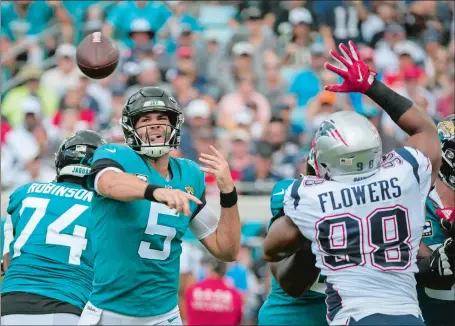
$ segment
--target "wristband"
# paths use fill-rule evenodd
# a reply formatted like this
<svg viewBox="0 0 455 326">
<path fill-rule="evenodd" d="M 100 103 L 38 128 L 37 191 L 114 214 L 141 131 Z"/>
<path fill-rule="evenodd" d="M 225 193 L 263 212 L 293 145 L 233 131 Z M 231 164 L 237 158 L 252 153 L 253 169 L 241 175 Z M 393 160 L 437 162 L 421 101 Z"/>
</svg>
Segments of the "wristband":
<svg viewBox="0 0 455 326">
<path fill-rule="evenodd" d="M 396 123 L 402 115 L 412 107 L 413 102 L 397 93 L 385 85 L 381 82 L 375 79 L 371 86 L 365 94 L 378 104 L 391 118 Z"/>
<path fill-rule="evenodd" d="M 237 204 L 238 198 L 235 186 L 233 190 L 233 191 L 229 193 L 224 193 L 220 192 L 220 203 L 221 207 L 226 208 L 230 208 Z"/>
<path fill-rule="evenodd" d="M 145 191 L 144 195 L 144 199 L 151 201 L 158 202 L 154 196 L 153 193 L 156 189 L 164 188 L 163 187 L 157 186 L 153 184 L 148 184 L 148 185 Z"/>
</svg>

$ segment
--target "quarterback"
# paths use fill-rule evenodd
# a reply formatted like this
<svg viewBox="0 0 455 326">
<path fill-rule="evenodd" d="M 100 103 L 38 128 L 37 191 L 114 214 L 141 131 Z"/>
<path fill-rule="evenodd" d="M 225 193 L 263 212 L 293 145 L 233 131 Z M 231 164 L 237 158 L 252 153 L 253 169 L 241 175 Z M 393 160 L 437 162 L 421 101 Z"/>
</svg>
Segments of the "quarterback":
<svg viewBox="0 0 455 326">
<path fill-rule="evenodd" d="M 94 155 L 91 174 L 87 179 L 87 187 L 96 191 L 91 206 L 94 226 L 92 236 L 95 255 L 93 290 L 81 316 L 79 325 L 128 325 L 182 324 L 178 308 L 179 268 L 182 238 L 188 226 L 193 233 L 216 258 L 229 262 L 236 258 L 240 245 L 240 225 L 236 191 L 228 165 L 222 154 L 211 146 L 212 154 L 201 154 L 200 160 L 206 167 L 200 167 L 191 160 L 171 158 L 169 152 L 180 145 L 180 131 L 183 121 L 183 115 L 176 99 L 158 87 L 144 87 L 130 97 L 124 106 L 120 123 L 124 133 L 126 144 L 107 144 L 99 148 Z M 215 175 L 220 192 L 221 218 L 217 217 L 206 204 L 204 172 Z"/>
<path fill-rule="evenodd" d="M 61 143 L 55 159 L 56 180 L 48 183 L 34 182 L 23 185 L 12 193 L 7 210 L 8 214 L 5 229 L 4 261 L 6 272 L 2 285 L 1 314 L 1 325 L 77 325 L 79 318 L 91 292 L 93 276 L 93 257 L 90 220 L 90 204 L 93 198 L 93 193 L 83 188 L 83 179 L 90 171 L 90 161 L 95 150 L 106 142 L 94 131 L 81 131 Z"/>
<path fill-rule="evenodd" d="M 316 257 L 316 266 L 326 278 L 327 321 L 331 325 L 376 325 L 381 324 L 424 325 L 417 298 L 415 273 L 419 271 L 416 260 L 424 224 L 424 205 L 431 186 L 436 179 L 441 161 L 441 154 L 436 127 L 429 116 L 414 104 L 375 79 L 376 74 L 361 59 L 353 43 L 349 41 L 349 48 L 341 43 L 339 47 L 343 56 L 332 50 L 330 55 L 340 64 L 338 68 L 326 62 L 326 68 L 340 75 L 344 80 L 342 84 L 325 86 L 326 90 L 337 92 L 359 92 L 367 95 L 385 110 L 400 127 L 410 135 L 407 146 L 395 150 L 383 157 L 381 139 L 375 127 L 364 117 L 352 111 L 337 112 L 329 116 L 320 126 L 313 141 L 317 177 L 306 176 L 293 183 L 286 191 L 284 202 L 285 217 L 273 223 L 264 244 L 264 257 L 270 261 L 280 261 L 296 251 L 306 241 L 312 241 L 311 249 Z M 441 249 L 448 251 L 451 243 Z"/>
</svg>

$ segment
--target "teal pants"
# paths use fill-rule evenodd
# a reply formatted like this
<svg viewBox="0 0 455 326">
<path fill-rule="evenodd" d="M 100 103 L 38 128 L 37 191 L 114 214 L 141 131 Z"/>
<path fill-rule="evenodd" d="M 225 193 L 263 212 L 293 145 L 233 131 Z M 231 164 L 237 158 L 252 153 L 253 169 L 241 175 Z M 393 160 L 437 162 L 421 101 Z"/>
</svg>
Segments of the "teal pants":
<svg viewBox="0 0 455 326">
<path fill-rule="evenodd" d="M 322 300 L 318 300 L 318 302 L 305 304 L 293 305 L 275 305 L 267 301 L 264 304 L 259 311 L 258 320 L 258 325 L 306 325 L 310 326 L 315 325 L 319 326 L 322 325 L 328 325 L 326 319 L 326 303 Z"/>
</svg>

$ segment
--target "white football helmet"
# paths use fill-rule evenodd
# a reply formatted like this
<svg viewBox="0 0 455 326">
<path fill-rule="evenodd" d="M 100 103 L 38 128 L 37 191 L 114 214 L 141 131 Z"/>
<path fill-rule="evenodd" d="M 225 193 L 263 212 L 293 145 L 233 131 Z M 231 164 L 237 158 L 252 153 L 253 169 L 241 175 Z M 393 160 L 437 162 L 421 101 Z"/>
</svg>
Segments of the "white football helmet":
<svg viewBox="0 0 455 326">
<path fill-rule="evenodd" d="M 315 167 L 317 175 L 324 178 L 344 182 L 350 182 L 360 180 L 368 177 L 378 170 L 380 166 L 382 154 L 382 144 L 381 139 L 377 130 L 365 117 L 353 111 L 342 111 L 330 115 L 320 126 L 317 131 L 313 142 L 313 146 L 315 161 Z"/>
</svg>

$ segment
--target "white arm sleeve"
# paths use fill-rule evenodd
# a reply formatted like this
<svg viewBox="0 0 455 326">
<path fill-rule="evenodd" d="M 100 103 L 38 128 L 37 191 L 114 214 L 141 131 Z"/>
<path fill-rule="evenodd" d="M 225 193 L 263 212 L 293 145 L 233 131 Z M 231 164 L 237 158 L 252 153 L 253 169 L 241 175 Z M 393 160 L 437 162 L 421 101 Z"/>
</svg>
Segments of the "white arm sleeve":
<svg viewBox="0 0 455 326">
<path fill-rule="evenodd" d="M 192 220 L 190 223 L 189 227 L 198 240 L 202 240 L 214 232 L 217 228 L 219 221 L 219 217 L 215 215 L 215 214 L 206 203 L 204 206 Z"/>
<path fill-rule="evenodd" d="M 113 167 L 108 167 L 98 172 L 96 175 L 94 183 L 94 188 L 95 190 L 98 194 L 104 196 L 98 190 L 98 181 L 102 174 L 106 172 L 107 171 L 123 172 L 123 171 L 117 168 Z"/>
<path fill-rule="evenodd" d="M 14 238 L 13 231 L 13 226 L 11 218 L 12 217 L 8 214 L 6 217 L 5 223 L 4 226 L 4 237 L 3 252 L 2 254 L 3 256 L 9 253 L 9 249 L 10 245 Z"/>
</svg>

